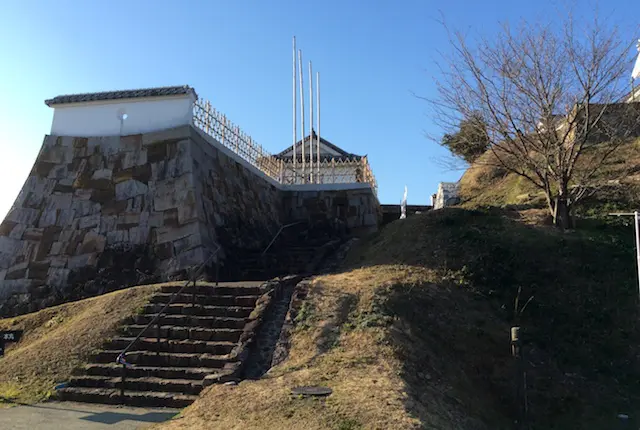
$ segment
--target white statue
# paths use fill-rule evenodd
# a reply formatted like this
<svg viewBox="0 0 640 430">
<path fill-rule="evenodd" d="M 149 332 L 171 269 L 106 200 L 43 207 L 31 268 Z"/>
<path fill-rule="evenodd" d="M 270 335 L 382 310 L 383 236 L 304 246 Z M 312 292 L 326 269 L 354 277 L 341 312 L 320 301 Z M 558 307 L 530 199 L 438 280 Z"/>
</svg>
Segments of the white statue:
<svg viewBox="0 0 640 430">
<path fill-rule="evenodd" d="M 407 186 L 405 186 L 404 195 L 401 204 L 401 214 L 400 219 L 404 219 L 406 218 L 406 214 L 407 194 Z"/>
</svg>

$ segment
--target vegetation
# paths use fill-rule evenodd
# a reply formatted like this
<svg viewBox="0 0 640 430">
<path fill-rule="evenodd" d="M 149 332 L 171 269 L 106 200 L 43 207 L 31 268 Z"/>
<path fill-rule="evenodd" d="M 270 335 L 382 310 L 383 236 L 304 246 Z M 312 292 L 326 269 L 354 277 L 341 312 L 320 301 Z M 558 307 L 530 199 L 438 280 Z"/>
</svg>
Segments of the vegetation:
<svg viewBox="0 0 640 430">
<path fill-rule="evenodd" d="M 45 400 L 53 394 L 55 385 L 68 380 L 74 369 L 87 362 L 90 355 L 100 348 L 104 341 L 113 335 L 120 322 L 125 318 L 132 315 L 147 301 L 156 288 L 152 286 L 130 288 L 110 293 L 97 297 L 69 303 L 41 310 L 37 312 L 7 319 L 0 319 L 0 330 L 24 329 L 23 339 L 17 344 L 9 344 L 5 356 L 0 359 L 0 404 L 23 403 L 32 403 Z"/>
<path fill-rule="evenodd" d="M 596 18 L 584 28 L 576 28 L 571 16 L 567 16 L 561 31 L 557 31 L 550 26 L 525 23 L 514 30 L 505 25 L 494 40 L 475 39 L 471 46 L 459 31 L 451 35 L 452 56 L 445 59 L 444 78 L 438 82 L 439 98 L 431 102 L 436 114 L 435 118 L 447 129 L 455 128 L 460 120 L 476 116 L 483 125 L 492 155 L 483 160 L 525 179 L 543 194 L 547 208 L 555 224 L 564 229 L 572 226 L 573 209 L 576 203 L 590 195 L 594 178 L 607 160 L 627 138 L 638 131 L 639 119 L 637 104 L 618 103 L 628 91 L 627 73 L 630 62 L 631 45 L 623 44 L 616 28 L 607 26 Z M 597 152 L 589 149 L 595 142 L 601 147 Z"/>
<path fill-rule="evenodd" d="M 447 133 L 442 138 L 441 145 L 449 149 L 451 153 L 468 163 L 472 163 L 489 149 L 490 143 L 487 138 L 487 131 L 480 115 L 473 113 L 470 118 L 461 120 L 458 130 L 451 134 Z"/>
<path fill-rule="evenodd" d="M 426 428 L 457 429 L 512 429 L 515 416 L 514 365 L 509 352 L 508 333 L 514 317 L 514 302 L 519 290 L 521 303 L 529 301 L 520 319 L 527 358 L 531 427 L 537 429 L 611 429 L 618 413 L 637 414 L 639 368 L 634 365 L 637 348 L 637 300 L 632 237 L 628 227 L 602 224 L 572 233 L 528 226 L 506 218 L 502 212 L 447 209 L 396 221 L 352 251 L 342 271 L 314 279 L 304 313 L 294 331 L 289 358 L 258 381 L 244 381 L 236 386 L 212 386 L 178 419 L 159 426 L 168 429 L 178 428 L 403 429 Z M 334 393 L 324 400 L 292 398 L 289 391 L 296 385 L 319 385 L 332 387 Z"/>
</svg>

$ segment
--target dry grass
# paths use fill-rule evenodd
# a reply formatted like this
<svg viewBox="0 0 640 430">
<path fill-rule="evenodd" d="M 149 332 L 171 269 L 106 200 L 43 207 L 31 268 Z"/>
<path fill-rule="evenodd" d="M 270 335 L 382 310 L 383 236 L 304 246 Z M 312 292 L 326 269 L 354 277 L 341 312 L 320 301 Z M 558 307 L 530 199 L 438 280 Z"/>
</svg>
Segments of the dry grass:
<svg viewBox="0 0 640 430">
<path fill-rule="evenodd" d="M 158 286 L 140 286 L 114 292 L 97 297 L 69 303 L 41 310 L 37 312 L 7 319 L 0 319 L 0 330 L 15 329 L 24 329 L 23 339 L 17 344 L 9 344 L 5 357 L 0 358 L 0 403 L 4 399 L 12 402 L 31 403 L 47 399 L 51 394 L 56 383 L 67 381 L 74 368 L 79 366 L 109 338 L 123 319 L 133 314 L 148 301 L 151 294 L 156 290 Z"/>
<path fill-rule="evenodd" d="M 491 152 L 487 152 L 478 159 L 465 173 L 460 180 L 460 194 L 462 201 L 462 206 L 467 208 L 490 207 L 508 207 L 518 209 L 546 209 L 546 201 L 543 192 L 526 179 L 496 166 L 499 164 Z M 579 211 L 583 215 L 588 211 L 594 212 L 593 208 L 605 206 L 609 209 L 619 206 L 627 206 L 640 203 L 638 196 L 640 187 L 640 140 L 636 139 L 625 143 L 614 152 L 596 174 L 594 182 L 601 188 L 592 198 L 584 201 Z M 598 154 L 596 146 L 595 151 L 587 152 L 581 162 L 587 164 L 592 156 Z"/>
<path fill-rule="evenodd" d="M 454 355 L 490 349 L 495 353 L 496 343 L 483 340 L 450 345 L 450 341 L 477 331 L 475 317 L 480 317 L 491 337 L 500 338 L 508 328 L 493 318 L 471 313 L 461 319 L 454 311 L 467 300 L 460 290 L 443 281 L 440 273 L 425 267 L 381 264 L 376 266 L 348 269 L 342 273 L 316 278 L 303 308 L 299 315 L 289 358 L 259 381 L 244 381 L 236 386 L 212 386 L 178 418 L 157 428 L 164 429 L 394 429 L 436 428 L 445 429 L 487 429 L 507 428 L 504 417 L 494 411 L 502 409 L 483 393 L 484 385 L 475 386 L 471 381 L 477 380 L 476 369 L 455 364 Z M 334 393 L 324 400 L 302 399 L 291 396 L 290 389 L 300 385 L 318 385 L 331 387 Z M 435 333 L 421 333 L 415 321 L 416 314 L 431 325 Z M 432 318 L 421 314 L 423 304 L 433 311 Z M 506 348 L 496 362 L 501 362 L 508 356 Z M 407 299 L 413 300 L 413 307 L 401 302 Z M 458 334 L 450 333 L 455 325 Z M 473 323 L 463 322 L 470 317 Z M 427 350 L 425 342 L 432 343 Z"/>
</svg>

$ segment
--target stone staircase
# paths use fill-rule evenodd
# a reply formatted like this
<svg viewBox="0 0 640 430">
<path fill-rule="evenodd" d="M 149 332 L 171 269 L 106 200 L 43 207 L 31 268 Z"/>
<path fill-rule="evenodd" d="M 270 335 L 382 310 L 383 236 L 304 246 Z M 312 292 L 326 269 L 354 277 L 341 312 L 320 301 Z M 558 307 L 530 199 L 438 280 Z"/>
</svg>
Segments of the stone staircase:
<svg viewBox="0 0 640 430">
<path fill-rule="evenodd" d="M 186 407 L 194 401 L 205 385 L 205 378 L 229 372 L 240 364 L 234 350 L 240 342 L 240 338 L 262 292 L 259 282 L 238 282 L 234 283 L 222 283 L 218 286 L 190 285 L 177 296 L 161 318 L 159 333 L 154 323 L 126 354 L 126 360 L 134 366 L 127 367 L 124 385 L 124 397 L 121 396 L 122 380 L 122 365 L 116 364 L 117 357 L 136 337 L 183 285 L 161 286 L 161 292 L 154 295 L 141 314 L 131 318 L 121 327 L 119 335 L 106 343 L 103 350 L 93 356 L 91 361 L 69 381 L 68 386 L 58 391 L 62 400 L 97 403 L 124 404 L 136 406 Z"/>
</svg>

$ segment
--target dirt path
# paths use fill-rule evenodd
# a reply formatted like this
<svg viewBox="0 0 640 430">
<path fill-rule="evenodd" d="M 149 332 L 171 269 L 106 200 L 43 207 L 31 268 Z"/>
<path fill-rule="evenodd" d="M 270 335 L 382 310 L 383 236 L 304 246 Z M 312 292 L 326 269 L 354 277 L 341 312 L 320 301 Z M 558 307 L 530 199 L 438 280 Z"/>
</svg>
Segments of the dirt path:
<svg viewBox="0 0 640 430">
<path fill-rule="evenodd" d="M 120 430 L 144 428 L 156 423 L 168 420 L 179 412 L 178 410 L 158 408 L 154 409 L 138 408 L 68 402 L 49 402 L 33 405 L 23 405 L 0 410 L 0 429 L 25 430 L 54 429 L 76 430 L 85 429 L 95 430 L 102 429 Z"/>
</svg>

